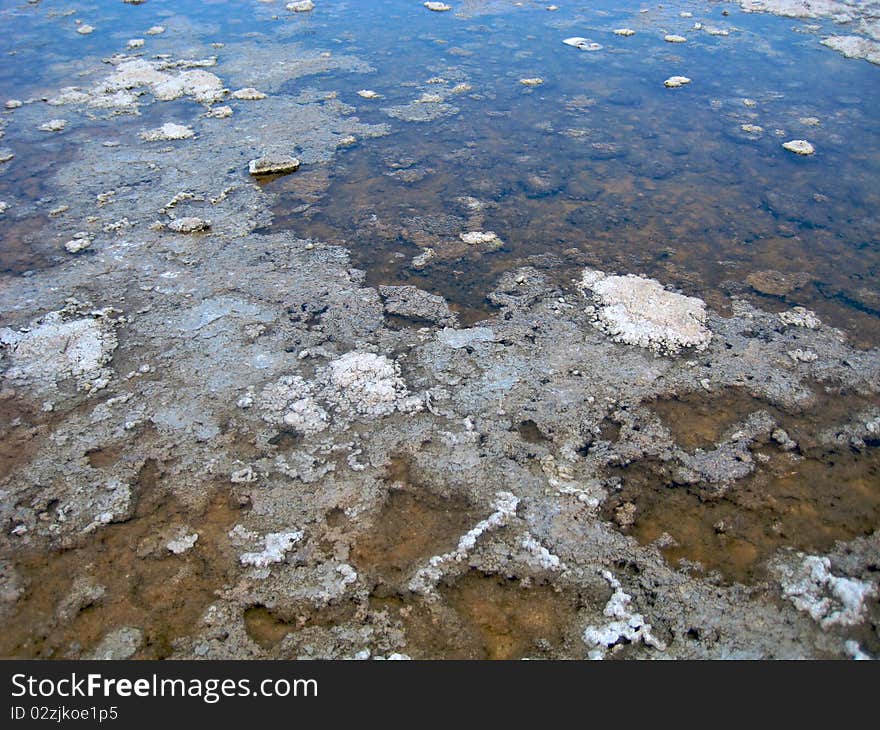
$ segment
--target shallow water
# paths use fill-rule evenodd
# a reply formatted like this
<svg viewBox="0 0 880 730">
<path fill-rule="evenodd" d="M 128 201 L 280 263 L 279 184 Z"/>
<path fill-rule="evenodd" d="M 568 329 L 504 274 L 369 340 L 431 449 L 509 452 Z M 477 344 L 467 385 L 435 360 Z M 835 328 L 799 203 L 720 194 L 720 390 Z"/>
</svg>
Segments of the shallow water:
<svg viewBox="0 0 880 730">
<path fill-rule="evenodd" d="M 118 2 L 0 2 L 0 99 L 47 99 L 138 37 L 147 41 L 136 53 L 197 57 L 212 43 L 220 78 L 244 43 L 295 43 L 309 51 L 356 55 L 374 67 L 372 73 L 320 73 L 290 80 L 274 96 L 335 93 L 363 123 L 389 125 L 389 134 L 341 148 L 330 162 L 303 165 L 296 174 L 263 181 L 264 189 L 277 195 L 271 223 L 261 228 L 346 246 L 370 285 L 408 283 L 446 297 L 465 323 L 476 323 L 496 310 L 487 298 L 502 273 L 528 264 L 540 269 L 568 295 L 582 266 L 651 276 L 728 314 L 733 298 L 744 298 L 769 311 L 807 306 L 864 349 L 880 346 L 880 93 L 880 67 L 843 57 L 818 43 L 833 24 L 743 13 L 732 3 L 569 2 L 553 13 L 540 2 L 460 2 L 453 13 L 428 13 L 418 1 L 319 2 L 312 13 L 290 14 L 281 3 L 154 0 L 136 7 Z M 775 414 L 804 449 L 802 461 L 768 451 L 765 466 L 717 500 L 667 483 L 663 470 L 640 466 L 618 470 L 622 488 L 604 507 L 605 518 L 627 501 L 639 504 L 635 523 L 622 529 L 647 544 L 669 533 L 676 542 L 663 548 L 668 561 L 697 561 L 731 581 L 755 582 L 766 577 L 762 565 L 781 546 L 827 551 L 836 541 L 870 533 L 880 520 L 880 463 L 875 451 L 810 447 L 810 436 L 877 400 L 860 396 L 821 409 L 820 418 Z M 146 507 L 129 522 L 108 528 L 104 541 L 65 553 L 57 560 L 26 556 L 21 571 L 44 579 L 0 646 L 2 655 L 52 656 L 74 642 L 95 643 L 104 623 L 138 623 L 147 629 L 145 656 L 166 656 L 226 578 L 219 536 L 234 522 L 237 509 L 221 501 L 193 512 L 170 502 Z M 402 478 L 383 508 L 380 529 L 354 545 L 351 562 L 377 586 L 370 599 L 404 616 L 416 650 L 427 656 L 514 658 L 529 655 L 537 641 L 549 652 L 565 643 L 564 625 L 577 610 L 578 600 L 543 585 L 525 587 L 476 572 L 442 590 L 455 619 L 433 616 L 424 606 L 400 604 L 397 585 L 419 559 L 450 549 L 478 516 L 467 503 L 438 503 Z M 198 126 L 203 107 L 183 101 L 142 105 L 140 116 L 87 117 L 67 106 L 50 113 L 71 122 L 60 134 L 22 130 L 11 111 L 0 146 L 14 149 L 15 158 L 0 165 L 0 200 L 17 200 L 16 216 L 0 217 L 0 286 L 16 289 L 26 277 L 68 261 L 57 240 L 44 235 L 52 208 L 62 203 L 52 175 L 77 156 L 84 139 L 122 140 L 169 121 Z M 709 448 L 730 425 L 768 404 L 736 394 L 653 404 L 685 449 Z M 167 561 L 116 562 L 117 549 L 128 556 L 158 524 L 179 519 L 200 519 L 208 526 L 209 561 L 191 558 L 172 576 Z M 70 565 L 86 560 L 120 573 L 108 590 L 116 597 L 89 609 L 64 630 L 39 624 L 70 587 Z M 279 616 L 258 605 L 245 615 L 248 632 L 263 647 L 273 647 L 298 627 L 335 623 L 355 610 L 345 604 L 323 613 L 304 606 L 302 616 Z M 27 430 L 11 407 L 2 419 L 0 478 L 32 454 L 52 424 Z M 195 593 L 191 603 L 147 615 L 142 601 L 169 602 L 167 581 L 184 581 Z M 461 244 L 463 231 L 495 231 L 504 244 L 496 251 Z M 775 290 L 748 282 L 749 275 L 770 270 L 797 282 Z M 816 145 L 816 155 L 802 158 L 781 148 L 784 141 L 804 138 Z M 604 47 L 589 53 L 562 44 L 568 36 L 584 36 Z M 412 104 L 408 111 L 438 113 L 428 121 L 408 121 L 387 109 Z M 520 436 L 533 444 L 547 440 L 532 420 L 521 423 Z M 666 89 L 662 81 L 676 74 L 693 79 L 683 88 Z M 694 22 L 729 30 L 727 37 L 692 29 Z M 96 26 L 90 35 L 77 35 L 75 18 Z M 684 45 L 663 42 L 665 32 L 688 36 Z M 424 266 L 412 261 L 428 249 L 435 254 Z M 144 35 L 152 25 L 168 26 L 163 35 Z M 612 34 L 620 26 L 636 30 L 631 38 Z M 743 133 L 742 124 L 761 125 L 762 133 Z M 379 98 L 363 99 L 360 89 L 374 90 Z M 114 455 L 94 453 L 95 466 Z"/>
</svg>

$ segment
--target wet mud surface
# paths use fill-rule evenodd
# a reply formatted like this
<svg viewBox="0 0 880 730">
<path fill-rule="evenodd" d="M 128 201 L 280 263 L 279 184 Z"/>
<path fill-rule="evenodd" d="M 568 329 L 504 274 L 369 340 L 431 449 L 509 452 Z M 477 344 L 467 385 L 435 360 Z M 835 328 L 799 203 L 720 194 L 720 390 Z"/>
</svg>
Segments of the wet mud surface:
<svg viewBox="0 0 880 730">
<path fill-rule="evenodd" d="M 310 12 L 289 12 L 283 4 L 0 2 L 0 147 L 0 656 L 42 658 L 863 658 L 880 656 L 880 318 L 878 224 L 880 153 L 877 3 L 814 8 L 768 2 L 662 4 L 462 2 L 443 14 L 410 2 L 318 3 Z M 252 174 L 266 163 L 288 165 L 286 174 Z"/>
</svg>

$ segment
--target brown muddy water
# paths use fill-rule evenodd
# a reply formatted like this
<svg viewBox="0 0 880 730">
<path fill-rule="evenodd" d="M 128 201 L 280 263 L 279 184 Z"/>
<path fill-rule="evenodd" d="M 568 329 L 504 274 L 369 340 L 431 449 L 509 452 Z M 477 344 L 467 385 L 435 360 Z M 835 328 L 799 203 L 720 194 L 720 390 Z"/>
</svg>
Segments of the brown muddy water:
<svg viewBox="0 0 880 730">
<path fill-rule="evenodd" d="M 727 315 L 735 297 L 770 311 L 806 306 L 863 349 L 880 346 L 880 95 L 876 94 L 880 68 L 819 46 L 828 23 L 811 30 L 800 21 L 744 13 L 722 3 L 657 5 L 601 0 L 547 12 L 542 3 L 463 3 L 460 14 L 432 14 L 415 3 L 331 3 L 287 31 L 308 48 L 342 47 L 376 68 L 366 77 L 327 73 L 292 82 L 280 92 L 291 96 L 306 87 L 335 92 L 364 122 L 389 124 L 390 135 L 346 146 L 332 159 L 262 183 L 276 198 L 271 222 L 259 232 L 294 231 L 298 236 L 346 246 L 369 284 L 412 284 L 447 298 L 465 324 L 474 324 L 497 311 L 487 298 L 502 273 L 528 264 L 541 270 L 569 296 L 581 267 L 649 275 Z M 769 410 L 799 446 L 789 453 L 766 444 L 756 449 L 757 470 L 717 496 L 676 484 L 662 463 L 641 463 L 613 471 L 621 486 L 602 507 L 606 520 L 630 504 L 635 518 L 619 529 L 646 545 L 659 540 L 668 562 L 696 571 L 718 571 L 722 581 L 752 584 L 766 579 L 766 560 L 784 545 L 822 554 L 838 541 L 872 533 L 880 523 L 880 449 L 820 445 L 817 435 L 878 401 L 848 393 L 829 394 L 808 414 L 791 415 L 734 391 L 649 403 L 684 450 L 710 449 L 731 426 L 757 410 Z M 139 657 L 165 658 L 176 639 L 187 635 L 236 565 L 224 537 L 243 509 L 219 484 L 212 499 L 198 509 L 178 503 L 160 483 L 161 466 L 147 459 L 138 482 L 141 498 L 134 516 L 62 549 L 16 555 L 15 565 L 31 587 L 0 630 L 0 656 L 51 658 L 97 644 L 107 626 L 139 625 L 146 637 Z M 415 657 L 510 659 L 555 653 L 573 639 L 565 633 L 585 600 L 550 586 L 472 571 L 441 588 L 443 608 L 405 596 L 403 580 L 425 558 L 449 550 L 482 515 L 470 504 L 429 494 L 396 463 L 387 477 L 392 486 L 373 528 L 352 544 L 351 563 L 373 583 L 369 605 L 401 617 Z M 272 39 L 280 24 L 250 3 L 150 2 L 134 17 L 118 1 L 90 11 L 107 33 L 56 38 L 62 16 L 3 0 L 0 21 L 18 30 L 0 40 L 0 99 L 40 99 L 71 82 L 88 60 L 108 56 L 156 22 L 205 24 L 202 42 L 234 43 L 257 31 Z M 56 200 L 51 173 L 76 156 L 77 139 L 91 135 L 112 141 L 167 120 L 193 124 L 196 114 L 182 104 L 148 106 L 138 119 L 84 119 L 58 136 L 18 129 L 9 113 L 0 148 L 17 142 L 14 159 L 0 164 L 0 200 L 15 200 L 26 214 L 0 218 L 0 286 L 15 288 L 26 278 L 64 264 L 63 236 L 45 234 Z M 53 419 L 0 392 L 0 479 L 33 457 L 52 428 Z M 306 604 L 283 613 L 255 605 L 243 615 L 247 633 L 267 650 L 302 628 L 333 625 L 357 615 L 359 606 L 347 603 L 317 609 Z M 382 111 L 434 93 L 455 109 L 428 121 L 408 121 Z M 82 571 L 106 588 L 62 622 L 56 612 Z M 198 523 L 199 544 L 183 556 L 169 556 L 155 536 L 173 526 Z M 687 29 L 698 17 L 732 30 L 725 38 L 692 31 L 686 48 L 656 42 L 661 28 Z M 461 230 L 495 231 L 503 244 L 493 250 L 462 245 Z M 581 52 L 559 42 L 570 35 L 591 36 L 605 45 L 598 53 Z M 811 139 L 818 154 L 801 158 L 781 149 L 782 141 Z M 532 444 L 546 440 L 533 421 L 524 421 L 518 433 Z M 666 90 L 662 80 L 679 72 L 694 78 L 689 86 Z M 114 463 L 114 453 L 96 450 L 87 456 L 95 468 Z M 342 511 L 328 518 L 328 528 L 344 534 L 351 526 Z M 637 29 L 632 39 L 611 34 L 620 25 Z M 381 97 L 367 101 L 356 93 L 373 88 Z M 681 8 L 696 11 L 688 22 L 677 18 Z M 526 87 L 519 79 L 538 77 L 543 83 Z M 743 132 L 743 124 L 761 125 L 762 132 Z M 74 6 L 45 2 L 59 12 Z"/>
</svg>

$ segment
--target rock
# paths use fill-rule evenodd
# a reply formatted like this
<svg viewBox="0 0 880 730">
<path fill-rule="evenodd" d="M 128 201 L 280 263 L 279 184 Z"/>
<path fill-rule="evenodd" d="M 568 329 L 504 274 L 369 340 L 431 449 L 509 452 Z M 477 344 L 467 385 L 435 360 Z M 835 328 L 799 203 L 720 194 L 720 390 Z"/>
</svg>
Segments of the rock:
<svg viewBox="0 0 880 730">
<path fill-rule="evenodd" d="M 145 141 L 151 142 L 189 139 L 195 137 L 195 132 L 189 127 L 174 123 L 165 123 L 161 127 L 151 130 L 141 132 L 139 136 Z"/>
<path fill-rule="evenodd" d="M 64 245 L 65 250 L 72 254 L 78 253 L 90 247 L 92 242 L 87 233 L 83 232 L 79 232 L 74 235 L 73 239 L 67 241 Z"/>
<path fill-rule="evenodd" d="M 0 148 L 0 163 L 4 163 L 10 161 L 15 157 L 14 153 L 8 148 Z"/>
<path fill-rule="evenodd" d="M 87 24 L 83 24 L 77 27 L 76 32 L 82 35 L 86 35 L 91 33 L 96 29 L 92 26 Z"/>
<path fill-rule="evenodd" d="M 683 36 L 674 34 L 668 34 L 664 36 L 664 41 L 671 43 L 683 43 L 687 42 L 687 38 Z"/>
<path fill-rule="evenodd" d="M 799 155 L 812 155 L 815 151 L 813 145 L 805 140 L 799 139 L 797 140 L 793 140 L 783 143 L 783 148 Z"/>
<path fill-rule="evenodd" d="M 267 98 L 267 94 L 263 93 L 252 87 L 248 87 L 237 90 L 231 94 L 235 99 L 242 100 L 252 100 L 250 101 L 261 100 Z"/>
<path fill-rule="evenodd" d="M 303 12 L 309 12 L 315 8 L 315 4 L 310 0 L 297 0 L 297 1 L 288 3 L 286 6 L 287 10 L 298 13 Z"/>
<path fill-rule="evenodd" d="M 52 119 L 39 126 L 40 131 L 53 132 L 58 132 L 64 130 L 67 125 L 67 120 L 61 119 Z"/>
<path fill-rule="evenodd" d="M 231 117 L 233 114 L 232 108 L 228 106 L 217 106 L 210 109 L 205 115 L 206 117 L 213 118 L 222 119 Z"/>
<path fill-rule="evenodd" d="M 379 294 L 383 298 L 385 311 L 391 314 L 419 320 L 423 320 L 443 325 L 455 326 L 457 320 L 456 315 L 450 310 L 446 301 L 443 297 L 431 294 L 413 286 L 379 286 Z"/>
<path fill-rule="evenodd" d="M 821 321 L 815 313 L 801 306 L 796 306 L 788 311 L 779 313 L 778 317 L 785 325 L 790 326 L 803 327 L 809 329 L 816 329 L 821 325 Z"/>
<path fill-rule="evenodd" d="M 211 221 L 197 217 L 182 217 L 171 221 L 168 225 L 169 230 L 179 233 L 186 233 L 186 234 L 205 231 L 211 227 Z"/>
<path fill-rule="evenodd" d="M 20 108 L 23 104 L 23 102 L 17 99 L 11 99 L 6 101 L 4 105 L 6 109 L 13 109 Z"/>
<path fill-rule="evenodd" d="M 684 85 L 691 83 L 691 79 L 687 77 L 683 76 L 673 76 L 668 78 L 664 81 L 664 85 L 668 88 L 678 88 Z"/>
<path fill-rule="evenodd" d="M 135 39 L 130 39 L 127 43 L 127 48 L 132 50 L 137 49 L 143 47 L 145 43 L 144 39 L 137 38 Z"/>
<path fill-rule="evenodd" d="M 276 175 L 292 173 L 299 169 L 300 165 L 300 159 L 286 155 L 275 155 L 271 156 L 266 156 L 249 161 L 249 173 L 254 176 L 269 175 Z"/>
<path fill-rule="evenodd" d="M 564 44 L 577 48 L 584 51 L 597 51 L 602 49 L 602 45 L 582 37 L 571 37 L 563 40 Z"/>
<path fill-rule="evenodd" d="M 459 237 L 463 242 L 469 245 L 476 245 L 485 246 L 490 250 L 497 250 L 503 247 L 504 244 L 497 234 L 491 231 L 473 231 L 460 234 Z"/>
<path fill-rule="evenodd" d="M 144 641 L 143 631 L 134 627 L 123 627 L 107 633 L 87 658 L 94 660 L 122 660 L 132 658 L 143 645 Z"/>
<path fill-rule="evenodd" d="M 740 126 L 741 130 L 749 134 L 760 134 L 764 132 L 763 127 L 757 125 L 745 123 Z"/>
<path fill-rule="evenodd" d="M 629 37 L 635 34 L 637 32 L 629 28 L 618 28 L 613 31 L 614 34 L 620 36 L 625 37 Z"/>
<path fill-rule="evenodd" d="M 746 282 L 754 289 L 760 293 L 773 296 L 784 296 L 806 285 L 810 280 L 810 276 L 805 273 L 786 274 L 775 270 L 767 270 L 749 274 L 746 278 Z"/>
<path fill-rule="evenodd" d="M 149 28 L 146 32 L 147 35 L 159 35 L 165 32 L 165 27 L 160 25 L 156 25 Z"/>
<path fill-rule="evenodd" d="M 538 86 L 544 83 L 544 79 L 537 77 L 532 78 L 522 78 L 519 80 L 520 84 L 527 86 L 532 87 Z"/>
<path fill-rule="evenodd" d="M 106 588 L 102 585 L 95 583 L 91 579 L 80 576 L 75 579 L 68 593 L 58 606 L 55 613 L 58 620 L 65 623 L 71 621 L 86 608 L 100 604 L 106 593 Z"/>
<path fill-rule="evenodd" d="M 448 5 L 442 2 L 437 2 L 429 1 L 423 3 L 426 8 L 432 11 L 437 12 L 445 12 L 451 10 L 451 6 Z"/>
<path fill-rule="evenodd" d="M 376 92 L 372 90 L 364 89 L 357 91 L 357 93 L 359 96 L 365 99 L 373 99 L 380 98 L 380 95 Z"/>
<path fill-rule="evenodd" d="M 667 291 L 655 280 L 632 275 L 610 276 L 600 271 L 585 269 L 579 287 L 593 299 L 598 306 L 594 326 L 612 336 L 615 341 L 636 345 L 664 354 L 675 354 L 685 347 L 694 347 L 698 350 L 706 349 L 713 336 L 705 324 L 706 318 L 705 303 L 700 299 Z"/>
</svg>

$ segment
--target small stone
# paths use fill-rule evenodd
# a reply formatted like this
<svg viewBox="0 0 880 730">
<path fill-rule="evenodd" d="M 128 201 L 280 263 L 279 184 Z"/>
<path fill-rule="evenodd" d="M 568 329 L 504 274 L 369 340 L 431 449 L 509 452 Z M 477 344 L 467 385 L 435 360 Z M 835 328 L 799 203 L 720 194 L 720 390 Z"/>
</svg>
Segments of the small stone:
<svg viewBox="0 0 880 730">
<path fill-rule="evenodd" d="M 672 76 L 664 81 L 664 85 L 668 88 L 678 88 L 684 85 L 691 83 L 691 79 L 687 77 L 683 76 Z"/>
<path fill-rule="evenodd" d="M 242 100 L 249 100 L 251 101 L 266 99 L 268 95 L 252 87 L 248 87 L 235 91 L 232 95 L 235 99 Z"/>
<path fill-rule="evenodd" d="M 492 250 L 496 250 L 502 247 L 503 243 L 496 233 L 489 231 L 484 232 L 480 231 L 475 231 L 460 234 L 460 239 L 465 243 L 469 245 L 483 245 L 487 246 Z"/>
<path fill-rule="evenodd" d="M 168 228 L 173 231 L 179 233 L 191 233 L 200 232 L 208 230 L 211 226 L 210 220 L 194 217 L 185 217 L 173 220 L 168 224 Z"/>
<path fill-rule="evenodd" d="M 286 174 L 294 172 L 300 167 L 300 160 L 294 157 L 285 155 L 277 156 L 266 156 L 249 161 L 249 173 L 254 176 L 267 175 Z"/>
<path fill-rule="evenodd" d="M 805 140 L 797 139 L 799 140 L 793 140 L 783 143 L 783 148 L 796 154 L 805 156 L 814 154 L 815 150 L 812 144 Z"/>
<path fill-rule="evenodd" d="M 91 240 L 85 232 L 79 232 L 74 235 L 74 238 L 65 243 L 64 247 L 66 251 L 72 254 L 78 253 L 90 247 L 92 243 Z"/>
</svg>

